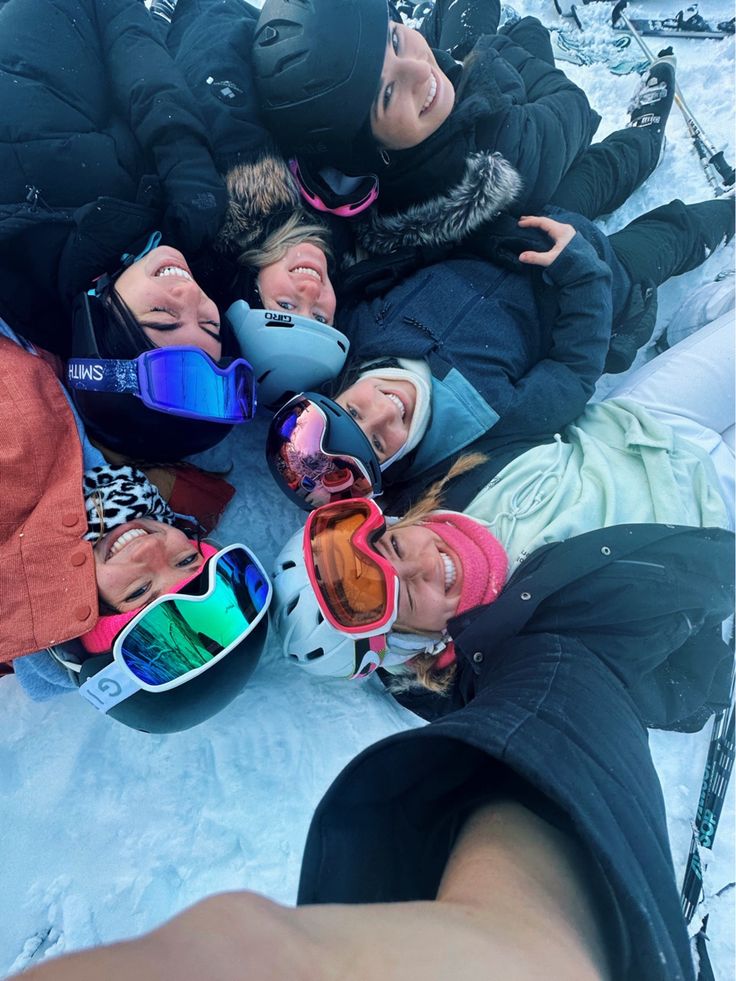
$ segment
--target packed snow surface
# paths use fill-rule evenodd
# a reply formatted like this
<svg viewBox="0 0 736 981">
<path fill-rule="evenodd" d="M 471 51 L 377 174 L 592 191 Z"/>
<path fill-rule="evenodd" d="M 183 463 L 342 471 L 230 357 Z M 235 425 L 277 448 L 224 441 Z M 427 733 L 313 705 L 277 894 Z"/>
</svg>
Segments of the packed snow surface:
<svg viewBox="0 0 736 981">
<path fill-rule="evenodd" d="M 100 715 L 73 692 L 42 704 L 29 701 L 13 678 L 0 679 L 0 755 L 2 835 L 0 839 L 0 975 L 10 974 L 51 955 L 135 935 L 152 927 L 202 897 L 216 891 L 247 888 L 289 905 L 295 900 L 301 854 L 312 810 L 333 778 L 350 759 L 371 742 L 421 721 L 394 703 L 379 685 L 318 681 L 283 660 L 273 634 L 255 676 L 235 702 L 213 720 L 185 733 L 156 737 L 132 731 Z M 269 565 L 285 540 L 300 524 L 301 515 L 273 485 L 263 459 L 266 419 L 241 427 L 200 461 L 212 469 L 227 470 L 239 490 L 216 535 L 223 542 L 244 541 Z M 721 41 L 675 40 L 679 83 L 688 102 L 713 141 L 733 160 L 734 39 Z M 699 735 L 652 732 L 651 745 L 666 798 L 676 878 L 681 881 L 699 794 L 710 724 Z M 692 203 L 711 194 L 676 107 L 667 126 L 667 150 L 658 171 L 604 226 L 611 233 L 636 216 L 677 196 Z M 706 898 L 701 912 L 710 911 L 711 955 L 718 980 L 734 975 L 734 793 L 731 785 L 706 878 Z M 601 64 L 582 67 L 561 65 L 586 91 L 603 118 L 597 139 L 626 124 L 626 106 L 638 80 L 635 75 L 616 77 Z M 660 330 L 689 291 L 734 264 L 732 247 L 660 290 Z M 572 22 L 558 19 L 551 0 L 524 0 L 516 9 L 573 32 Z M 629 8 L 631 16 L 670 16 L 678 11 L 676 0 L 640 0 Z M 712 23 L 734 15 L 728 0 L 708 0 L 700 11 Z M 583 7 L 587 20 L 598 19 L 602 39 L 608 3 Z"/>
</svg>

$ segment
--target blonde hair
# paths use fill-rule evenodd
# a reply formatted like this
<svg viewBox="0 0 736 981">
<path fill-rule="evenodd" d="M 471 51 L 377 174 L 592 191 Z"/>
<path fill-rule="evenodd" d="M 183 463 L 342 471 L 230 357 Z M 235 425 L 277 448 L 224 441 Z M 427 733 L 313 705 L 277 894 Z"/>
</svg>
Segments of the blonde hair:
<svg viewBox="0 0 736 981">
<path fill-rule="evenodd" d="M 456 478 L 487 461 L 487 455 L 480 453 L 468 453 L 458 458 L 445 476 L 431 485 L 419 501 L 413 505 L 399 521 L 393 524 L 391 528 L 400 528 L 416 524 L 433 512 L 441 509 L 444 490 L 451 481 Z"/>
<path fill-rule="evenodd" d="M 453 684 L 457 670 L 457 665 L 453 663 L 444 668 L 436 668 L 437 656 L 425 652 L 417 655 L 402 666 L 405 670 L 400 674 L 390 674 L 386 684 L 387 689 L 393 694 L 398 694 L 404 692 L 429 691 L 441 695 L 447 695 Z"/>
<path fill-rule="evenodd" d="M 427 690 L 437 694 L 447 695 L 453 683 L 457 670 L 455 662 L 443 668 L 437 668 L 437 655 L 425 652 L 421 652 L 404 664 L 405 673 L 392 675 L 387 687 L 393 693 L 416 690 Z M 419 523 L 442 506 L 443 492 L 450 481 L 487 461 L 488 457 L 481 453 L 468 453 L 458 458 L 445 476 L 431 485 L 420 500 L 410 508 L 400 520 L 391 525 L 391 530 Z"/>
<path fill-rule="evenodd" d="M 321 249 L 329 260 L 333 260 L 333 255 L 329 230 L 324 226 L 314 221 L 304 221 L 304 213 L 297 210 L 286 219 L 284 223 L 268 235 L 261 246 L 244 251 L 239 257 L 239 264 L 260 270 L 281 260 L 291 247 L 307 242 Z"/>
</svg>

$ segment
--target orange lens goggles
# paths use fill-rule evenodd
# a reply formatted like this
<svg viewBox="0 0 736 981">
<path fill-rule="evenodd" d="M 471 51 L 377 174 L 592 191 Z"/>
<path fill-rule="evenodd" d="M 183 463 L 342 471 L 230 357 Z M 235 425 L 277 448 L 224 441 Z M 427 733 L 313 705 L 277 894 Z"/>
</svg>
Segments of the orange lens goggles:
<svg viewBox="0 0 736 981">
<path fill-rule="evenodd" d="M 311 513 L 304 528 L 303 547 L 307 571 L 319 605 L 326 619 L 337 629 L 356 637 L 369 637 L 388 631 L 396 619 L 398 608 L 399 577 L 391 563 L 374 549 L 372 543 L 385 531 L 386 523 L 380 508 L 371 500 L 356 498 L 324 505 Z"/>
</svg>

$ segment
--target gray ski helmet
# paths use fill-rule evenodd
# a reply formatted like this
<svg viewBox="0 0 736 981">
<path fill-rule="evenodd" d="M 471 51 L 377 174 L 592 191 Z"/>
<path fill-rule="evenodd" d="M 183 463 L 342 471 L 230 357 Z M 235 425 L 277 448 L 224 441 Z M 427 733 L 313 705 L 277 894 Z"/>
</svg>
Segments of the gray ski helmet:
<svg viewBox="0 0 736 981">
<path fill-rule="evenodd" d="M 325 156 L 340 149 L 356 135 L 367 119 L 378 88 L 386 49 L 389 15 L 387 0 L 266 0 L 257 24 L 253 45 L 254 74 L 262 118 L 287 152 Z"/>
<path fill-rule="evenodd" d="M 276 409 L 296 393 L 317 388 L 336 377 L 343 368 L 350 345 L 348 338 L 334 327 L 297 314 L 260 309 L 252 309 L 245 300 L 237 300 L 229 307 L 225 316 L 237 339 L 243 355 L 253 367 L 256 377 L 259 404 L 270 409 Z"/>
</svg>

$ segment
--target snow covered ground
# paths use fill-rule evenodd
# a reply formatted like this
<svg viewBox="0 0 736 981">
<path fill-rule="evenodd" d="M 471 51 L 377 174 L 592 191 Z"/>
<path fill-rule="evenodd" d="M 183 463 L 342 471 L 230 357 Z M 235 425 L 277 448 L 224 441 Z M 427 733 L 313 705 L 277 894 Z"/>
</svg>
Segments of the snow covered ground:
<svg viewBox="0 0 736 981">
<path fill-rule="evenodd" d="M 313 808 L 334 776 L 358 751 L 381 737 L 421 722 L 394 703 L 377 685 L 318 682 L 283 661 L 272 636 L 259 668 L 243 694 L 222 714 L 188 733 L 155 737 L 132 731 L 97 714 L 74 693 L 40 704 L 29 701 L 12 678 L 0 679 L 0 822 L 0 975 L 6 975 L 52 955 L 141 933 L 209 892 L 246 887 L 288 904 L 294 901 L 303 844 Z M 221 542 L 246 541 L 268 565 L 301 517 L 273 486 L 262 459 L 265 421 L 240 429 L 203 459 L 212 469 L 233 467 L 230 477 L 240 491 L 217 532 Z M 686 98 L 715 143 L 733 160 L 734 40 L 677 40 L 678 78 Z M 697 736 L 652 732 L 652 749 L 665 793 L 677 881 L 681 881 L 708 743 L 708 727 Z M 644 211 L 678 196 L 691 203 L 711 195 L 676 108 L 667 127 L 668 149 L 659 170 L 605 226 L 611 232 Z M 718 980 L 734 975 L 734 792 L 731 786 L 708 871 L 704 911 L 710 911 L 711 955 Z M 615 77 L 601 65 L 565 67 L 603 116 L 598 138 L 625 124 L 627 104 L 637 76 Z M 660 294 L 660 327 L 690 290 L 734 263 L 733 245 L 694 272 L 664 287 Z M 677 12 L 675 0 L 638 0 L 631 15 L 668 16 Z M 548 25 L 561 25 L 550 0 L 524 0 L 516 9 L 538 15 Z M 729 0 L 708 0 L 701 12 L 712 22 L 733 16 Z M 607 3 L 584 8 L 586 17 L 603 18 Z"/>
</svg>

